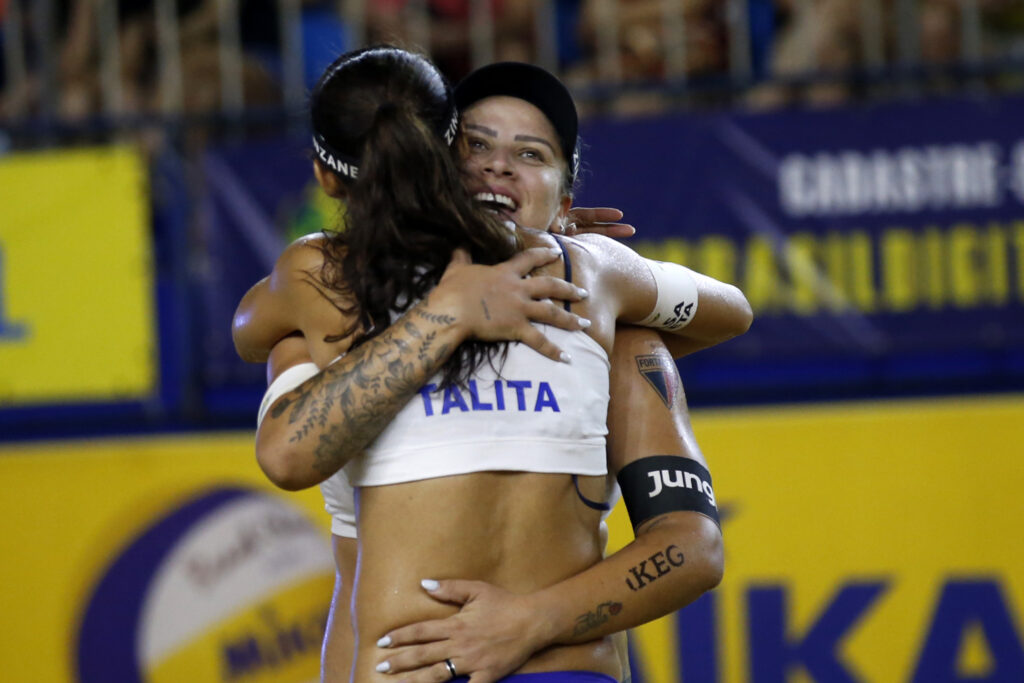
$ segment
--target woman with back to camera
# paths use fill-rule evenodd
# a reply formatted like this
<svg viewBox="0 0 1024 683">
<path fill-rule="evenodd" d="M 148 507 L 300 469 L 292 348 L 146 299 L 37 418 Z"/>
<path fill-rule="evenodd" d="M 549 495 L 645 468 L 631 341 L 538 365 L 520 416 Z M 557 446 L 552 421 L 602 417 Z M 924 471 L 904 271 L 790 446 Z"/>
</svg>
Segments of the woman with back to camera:
<svg viewBox="0 0 1024 683">
<path fill-rule="evenodd" d="M 606 401 L 607 359 L 616 319 L 636 322 L 658 315 L 678 321 L 678 312 L 659 301 L 666 290 L 695 294 L 694 275 L 665 267 L 656 280 L 647 264 L 620 244 L 594 238 L 559 244 L 565 256 L 550 269 L 598 293 L 579 308 L 592 322 L 588 335 L 548 332 L 563 348 L 574 349 L 572 366 L 546 361 L 525 346 L 508 346 L 506 360 L 490 356 L 504 376 L 495 377 L 485 348 L 476 357 L 452 356 L 452 348 L 467 337 L 475 316 L 500 315 L 486 306 L 493 292 L 479 289 L 468 303 L 450 294 L 464 274 L 481 267 L 458 264 L 444 271 L 449 249 L 477 241 L 465 235 L 439 248 L 429 230 L 459 223 L 437 199 L 436 179 L 450 162 L 439 136 L 422 125 L 423 117 L 398 88 L 379 88 L 369 98 L 365 81 L 354 93 L 348 77 L 367 66 L 345 57 L 314 95 L 314 126 L 319 102 L 337 85 L 346 104 L 366 104 L 370 114 L 362 114 L 366 150 L 358 164 L 358 182 L 348 184 L 325 168 L 351 170 L 338 159 L 357 155 L 364 141 L 317 130 L 330 161 L 317 167 L 317 176 L 330 194 L 348 194 L 350 226 L 341 252 L 325 247 L 320 261 L 341 253 L 343 278 L 318 277 L 314 285 L 346 315 L 341 340 L 357 334 L 355 323 L 372 332 L 385 327 L 313 379 L 276 401 L 258 435 L 258 458 L 275 483 L 294 488 L 320 482 L 361 451 L 393 416 L 395 420 L 349 471 L 360 490 L 360 577 L 356 589 L 356 681 L 373 679 L 375 641 L 389 629 L 451 612 L 420 593 L 417 584 L 424 575 L 479 578 L 522 593 L 542 589 L 584 571 L 601 559 L 596 512 L 580 499 L 603 497 L 605 465 L 603 437 Z M 476 124 L 496 145 L 523 150 L 507 158 L 522 164 L 523 184 L 488 200 L 508 204 L 514 216 L 564 215 L 561 190 L 568 165 L 558 136 L 541 110 L 512 104 L 510 121 L 489 111 L 483 101 Z M 597 636 L 629 626 L 652 611 L 645 594 L 628 598 L 623 619 L 551 641 L 568 643 L 528 659 L 519 671 L 576 671 L 552 680 L 587 680 L 581 670 L 617 676 L 618 663 Z M 381 217 L 405 230 L 393 243 L 359 242 L 358 231 Z M 374 258 L 397 264 L 407 272 L 407 289 L 374 278 Z M 416 202 L 402 215 L 402 201 L 372 189 L 411 185 Z M 437 379 L 434 393 L 427 382 L 439 364 L 462 384 Z M 521 230 L 526 245 L 552 244 L 544 234 Z M 424 299 L 415 286 L 443 274 L 440 284 Z M 441 187 L 457 203 L 469 197 L 450 183 Z M 373 317 L 373 294 L 384 292 L 383 315 Z M 395 64 L 387 50 L 377 56 L 401 72 L 409 63 Z M 390 328 L 393 308 L 408 309 Z M 357 287 L 366 282 L 367 303 L 360 302 Z M 439 174 L 410 173 L 410 169 L 438 168 Z M 386 230 L 373 235 L 383 242 L 395 237 Z M 452 661 L 440 668 L 451 674 Z M 699 323 L 690 330 L 699 339 Z"/>
</svg>

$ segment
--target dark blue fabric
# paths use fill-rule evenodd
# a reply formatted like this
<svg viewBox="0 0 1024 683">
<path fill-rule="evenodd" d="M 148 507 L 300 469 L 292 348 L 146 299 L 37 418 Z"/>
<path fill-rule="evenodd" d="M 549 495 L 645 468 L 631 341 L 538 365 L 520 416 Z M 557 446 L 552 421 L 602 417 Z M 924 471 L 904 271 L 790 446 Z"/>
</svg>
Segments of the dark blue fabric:
<svg viewBox="0 0 1024 683">
<path fill-rule="evenodd" d="M 553 235 L 562 252 L 562 256 L 565 266 L 565 281 L 572 283 L 572 270 L 571 263 L 566 246 L 562 240 L 557 236 Z M 570 311 L 570 303 L 567 301 L 563 304 L 566 311 Z"/>
<path fill-rule="evenodd" d="M 611 509 L 611 506 L 606 502 L 599 502 L 593 501 L 585 497 L 579 489 L 578 478 L 577 474 L 573 474 L 572 479 L 576 489 L 577 495 L 584 504 L 593 509 L 601 511 L 607 511 Z"/>
<path fill-rule="evenodd" d="M 588 671 L 557 671 L 555 672 L 548 672 L 517 674 L 500 679 L 498 683 L 618 683 L 615 679 L 607 675 Z M 462 676 L 452 679 L 453 683 L 465 683 L 469 681 L 468 677 Z"/>
</svg>

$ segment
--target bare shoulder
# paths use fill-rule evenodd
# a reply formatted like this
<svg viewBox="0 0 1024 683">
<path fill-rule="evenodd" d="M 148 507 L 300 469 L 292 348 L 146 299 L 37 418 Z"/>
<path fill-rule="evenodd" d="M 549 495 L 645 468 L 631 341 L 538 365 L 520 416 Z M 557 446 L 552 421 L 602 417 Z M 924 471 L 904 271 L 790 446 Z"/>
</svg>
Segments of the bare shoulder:
<svg viewBox="0 0 1024 683">
<path fill-rule="evenodd" d="M 324 263 L 324 249 L 328 239 L 326 233 L 319 232 L 302 236 L 291 243 L 283 252 L 276 263 L 274 269 L 276 276 L 297 271 L 306 272 L 312 269 L 319 269 Z"/>
<path fill-rule="evenodd" d="M 642 276 L 646 269 L 640 256 L 630 247 L 605 235 L 588 233 L 579 235 L 566 241 L 577 246 L 573 258 L 583 267 L 587 267 L 600 274 L 603 279 L 617 287 L 621 287 L 628 281 L 634 281 Z"/>
<path fill-rule="evenodd" d="M 322 335 L 324 329 L 342 327 L 343 320 L 329 291 L 320 282 L 318 276 L 324 262 L 323 248 L 327 238 L 323 233 L 314 233 L 299 238 L 287 247 L 278 259 L 271 274 L 254 285 L 243 298 L 236 312 L 233 323 L 233 337 L 237 351 L 242 358 L 250 362 L 265 362 L 272 347 L 283 337 L 299 332 L 310 336 L 311 331 Z"/>
<path fill-rule="evenodd" d="M 586 266 L 595 261 L 605 258 L 606 244 L 615 242 L 599 234 L 588 233 L 573 237 L 569 237 L 544 231 L 527 228 L 520 228 L 523 244 L 527 249 L 537 247 L 556 247 L 565 251 L 573 262 Z"/>
<path fill-rule="evenodd" d="M 629 246 L 617 240 L 602 234 L 592 233 L 583 233 L 567 239 L 570 241 L 576 243 L 583 249 L 592 254 L 598 258 L 613 258 L 618 255 L 627 254 L 636 256 L 636 252 Z"/>
</svg>

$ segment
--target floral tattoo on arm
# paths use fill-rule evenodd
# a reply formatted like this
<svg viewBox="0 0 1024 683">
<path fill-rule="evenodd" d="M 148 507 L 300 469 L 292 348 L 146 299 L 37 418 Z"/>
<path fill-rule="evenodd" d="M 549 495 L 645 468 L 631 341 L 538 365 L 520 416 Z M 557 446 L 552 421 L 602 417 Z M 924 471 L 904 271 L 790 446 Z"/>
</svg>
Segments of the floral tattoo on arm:
<svg viewBox="0 0 1024 683">
<path fill-rule="evenodd" d="M 429 298 L 415 306 L 397 323 L 380 335 L 348 353 L 345 363 L 332 365 L 277 403 L 270 413 L 274 419 L 287 415 L 288 423 L 296 428 L 289 441 L 293 443 L 316 438 L 313 466 L 317 472 L 329 476 L 342 467 L 351 455 L 364 449 L 386 426 L 398 411 L 441 366 L 452 352 L 451 344 L 437 344 L 438 328 L 450 326 L 457 320 L 451 315 L 432 313 L 427 308 Z"/>
</svg>

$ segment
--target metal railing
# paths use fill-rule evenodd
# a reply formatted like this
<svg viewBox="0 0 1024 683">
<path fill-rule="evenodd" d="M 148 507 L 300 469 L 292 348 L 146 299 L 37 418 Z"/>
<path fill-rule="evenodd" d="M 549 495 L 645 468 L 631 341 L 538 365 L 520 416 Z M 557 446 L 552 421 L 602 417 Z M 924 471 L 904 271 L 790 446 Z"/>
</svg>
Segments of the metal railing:
<svg viewBox="0 0 1024 683">
<path fill-rule="evenodd" d="M 581 98 L 613 99 L 619 92 L 640 87 L 677 92 L 696 92 L 707 81 L 727 90 L 733 103 L 756 83 L 750 13 L 753 6 L 766 0 L 648 0 L 657 17 L 654 35 L 662 66 L 658 77 L 638 79 L 624 70 L 623 35 L 635 29 L 626 15 L 640 4 L 609 0 L 580 0 L 593 21 L 593 39 L 584 56 L 590 78 L 572 82 Z M 151 87 L 155 95 L 141 105 L 126 94 L 124 30 L 115 0 L 80 0 L 72 5 L 69 19 L 89 24 L 74 27 L 91 37 L 87 52 L 93 59 L 99 100 L 90 112 L 121 123 L 134 117 L 177 117 L 200 114 L 230 118 L 243 116 L 253 105 L 246 93 L 247 46 L 243 42 L 241 18 L 245 0 L 205 0 L 199 7 L 213 18 L 212 33 L 217 55 L 215 72 L 206 75 L 218 88 L 217 106 L 199 110 L 189 106 L 183 56 L 183 32 L 178 0 L 154 0 L 147 29 L 155 56 Z M 858 61 L 839 70 L 822 69 L 810 53 L 799 68 L 767 73 L 768 82 L 795 84 L 856 79 L 913 79 L 937 69 L 974 80 L 997 69 L 1023 70 L 1020 55 L 986 52 L 979 0 L 958 0 L 959 48 L 955 61 L 933 65 L 922 61 L 920 17 L 924 4 L 918 0 L 860 0 L 857 4 Z M 68 85 L 61 72 L 68 66 L 58 21 L 56 0 L 7 0 L 2 23 L 4 82 L 0 120 L 10 126 L 32 121 L 58 123 L 70 118 L 60 105 Z M 303 14 L 310 0 L 276 0 L 277 30 L 274 85 L 277 103 L 287 111 L 301 110 L 306 95 Z M 467 0 L 465 22 L 467 63 L 476 67 L 497 59 L 501 25 L 490 0 Z M 694 8 L 717 15 L 726 36 L 722 68 L 693 79 L 691 24 Z M 559 62 L 558 9 L 554 0 L 535 0 L 528 59 L 556 71 L 568 66 Z M 336 0 L 329 5 L 344 33 L 338 40 L 349 48 L 391 36 L 377 35 L 374 22 L 383 10 L 371 0 Z M 408 0 L 393 18 L 405 45 L 432 47 L 441 37 L 433 21 L 429 0 Z M 795 14 L 808 14 L 829 0 L 794 0 Z M 886 18 L 895 20 L 895 45 L 886 45 Z"/>
</svg>

